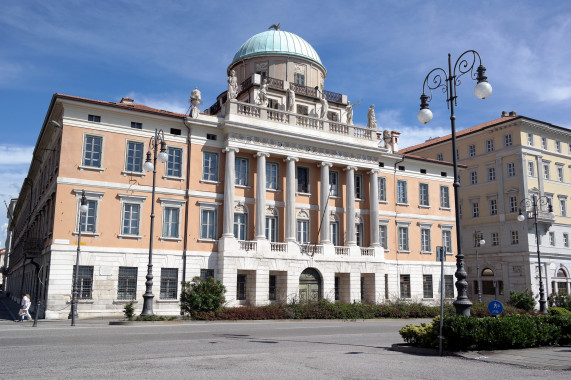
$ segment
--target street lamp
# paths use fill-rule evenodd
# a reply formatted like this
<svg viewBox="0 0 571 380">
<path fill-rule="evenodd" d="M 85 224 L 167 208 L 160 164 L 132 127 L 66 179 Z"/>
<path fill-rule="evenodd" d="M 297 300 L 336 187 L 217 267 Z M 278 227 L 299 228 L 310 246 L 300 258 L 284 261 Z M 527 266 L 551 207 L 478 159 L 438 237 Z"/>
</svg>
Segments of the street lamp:
<svg viewBox="0 0 571 380">
<path fill-rule="evenodd" d="M 535 226 L 535 234 L 537 250 L 537 256 L 539 271 L 539 291 L 540 299 L 539 301 L 541 313 L 546 313 L 546 302 L 544 288 L 541 273 L 540 244 L 539 240 L 538 223 L 537 219 L 538 215 L 538 206 L 548 206 L 548 214 L 549 218 L 554 218 L 555 216 L 549 197 L 541 196 L 538 197 L 534 195 L 531 199 L 527 198 L 522 199 L 520 203 L 519 214 L 517 218 L 518 221 L 523 222 L 526 218 L 523 214 L 522 209 L 527 213 L 528 207 L 531 207 L 533 214 L 532 213 Z"/>
<path fill-rule="evenodd" d="M 481 277 L 479 262 L 478 248 L 484 245 L 485 244 L 485 240 L 483 238 L 483 234 L 478 233 L 480 232 L 476 232 L 474 233 L 474 237 L 476 244 L 476 258 L 477 272 L 478 294 L 478 302 L 481 303 L 482 301 Z M 480 239 L 478 240 L 475 239 Z"/>
<path fill-rule="evenodd" d="M 80 205 L 79 211 L 80 210 L 79 220 L 78 237 L 76 256 L 76 260 L 73 278 L 73 285 L 71 306 L 71 310 L 68 319 L 71 318 L 71 326 L 75 326 L 75 321 L 77 317 L 78 288 L 78 278 L 79 262 L 81 246 L 81 236 L 83 224 L 82 221 L 83 216 L 88 210 L 87 200 L 85 195 L 85 191 L 82 189 Z"/>
<path fill-rule="evenodd" d="M 454 185 L 455 211 L 457 246 L 457 269 L 455 274 L 458 296 L 454 303 L 458 315 L 470 316 L 471 303 L 467 295 L 467 274 L 464 267 L 464 256 L 462 252 L 461 237 L 461 228 L 459 210 L 459 198 L 458 194 L 459 182 L 456 149 L 456 139 L 454 107 L 457 103 L 456 87 L 461 84 L 460 77 L 465 74 L 469 73 L 470 78 L 478 81 L 473 93 L 480 99 L 484 99 L 490 96 L 492 92 L 492 88 L 485 75 L 486 68 L 481 64 L 480 54 L 474 50 L 468 50 L 459 57 L 453 68 L 451 62 L 451 55 L 448 53 L 448 72 L 441 68 L 436 68 L 430 71 L 423 82 L 423 91 L 420 97 L 421 103 L 417 117 L 420 122 L 425 124 L 432 120 L 433 115 L 429 108 L 428 104 L 432 99 L 432 91 L 441 87 L 443 92 L 447 95 L 446 101 L 450 111 L 453 165 L 454 171 Z M 426 95 L 427 90 L 430 95 Z"/>
<path fill-rule="evenodd" d="M 166 144 L 164 140 L 164 131 L 156 129 L 154 137 L 151 138 L 149 142 L 149 147 L 146 156 L 146 160 L 143 167 L 146 172 L 153 170 L 152 187 L 152 197 L 151 204 L 150 227 L 149 248 L 148 261 L 148 269 L 146 279 L 146 291 L 143 296 L 144 300 L 141 316 L 150 316 L 154 315 L 153 308 L 153 300 L 154 296 L 152 293 L 153 281 L 152 266 L 153 241 L 154 227 L 154 218 L 156 179 L 156 168 L 157 160 L 162 163 L 166 162 L 168 159 L 168 155 L 166 149 Z M 160 151 L 157 155 L 158 145 L 160 142 Z M 153 152 L 153 160 L 151 163 L 151 149 Z"/>
</svg>

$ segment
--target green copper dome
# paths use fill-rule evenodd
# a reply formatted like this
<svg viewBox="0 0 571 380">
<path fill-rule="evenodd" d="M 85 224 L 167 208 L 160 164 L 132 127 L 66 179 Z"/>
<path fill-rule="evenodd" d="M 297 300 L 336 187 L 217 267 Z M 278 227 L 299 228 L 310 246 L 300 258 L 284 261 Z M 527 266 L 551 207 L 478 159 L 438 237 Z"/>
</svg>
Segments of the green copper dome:
<svg viewBox="0 0 571 380">
<path fill-rule="evenodd" d="M 269 30 L 264 32 L 254 35 L 245 42 L 236 53 L 230 66 L 238 61 L 256 56 L 271 55 L 291 55 L 307 59 L 314 62 L 326 71 L 318 55 L 312 46 L 306 41 L 295 34 L 279 30 Z"/>
</svg>

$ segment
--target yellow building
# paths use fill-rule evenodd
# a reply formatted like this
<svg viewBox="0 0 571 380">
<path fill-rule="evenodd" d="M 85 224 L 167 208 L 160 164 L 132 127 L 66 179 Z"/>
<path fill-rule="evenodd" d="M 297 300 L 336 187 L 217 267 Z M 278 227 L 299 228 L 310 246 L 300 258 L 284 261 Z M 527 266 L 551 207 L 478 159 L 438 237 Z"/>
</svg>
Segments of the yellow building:
<svg viewBox="0 0 571 380">
<path fill-rule="evenodd" d="M 40 296 L 47 318 L 64 318 L 68 314 L 79 229 L 82 233 L 79 275 L 80 316 L 121 314 L 124 304 L 134 299 L 139 310 L 145 286 L 150 238 L 154 244 L 152 260 L 154 311 L 161 314 L 178 314 L 179 282 L 212 275 L 226 286 L 229 306 L 256 305 L 321 298 L 339 302 L 379 302 L 400 297 L 433 302 L 439 298 L 440 264 L 436 263 L 435 246 L 444 246 L 452 258 L 455 232 L 451 163 L 397 153 L 399 132 L 377 130 L 372 110 L 367 127 L 352 125 L 352 107 L 345 95 L 323 90 L 327 73 L 315 50 L 297 35 L 273 29 L 252 37 L 239 49 L 227 70 L 228 87 L 209 108 L 200 113 L 194 107 L 188 115 L 149 108 L 125 97 L 119 103 L 54 94 L 39 136 L 28 175 L 15 206 L 8 266 L 8 286 L 14 296 L 22 289 L 35 294 L 35 268 L 30 261 L 40 264 Z M 157 130 L 162 131 L 168 160 L 157 165 L 154 234 L 150 237 L 150 218 L 152 202 L 152 172 L 144 172 L 145 155 Z M 454 298 L 454 261 L 445 264 L 445 296 Z M 87 199 L 88 212 L 81 217 L 79 208 L 83 191 Z M 191 103 L 200 105 L 200 92 L 192 91 Z"/>
<path fill-rule="evenodd" d="M 535 237 L 533 198 L 537 199 L 537 215 L 541 269 L 546 295 L 556 292 L 569 292 L 571 261 L 570 235 L 571 217 L 568 211 L 568 198 L 571 194 L 571 130 L 510 112 L 503 112 L 499 119 L 457 132 L 457 153 L 459 162 L 467 167 L 460 175 L 462 245 L 466 260 L 471 299 L 478 299 L 478 273 L 484 302 L 495 299 L 507 301 L 511 290 L 520 291 L 530 288 L 537 296 L 539 292 L 539 270 L 537 256 L 538 247 Z M 447 135 L 400 151 L 440 160 L 452 160 L 451 136 Z M 523 222 L 518 221 L 519 209 L 526 218 Z M 552 207 L 555 217 L 549 216 L 549 203 Z"/>
</svg>

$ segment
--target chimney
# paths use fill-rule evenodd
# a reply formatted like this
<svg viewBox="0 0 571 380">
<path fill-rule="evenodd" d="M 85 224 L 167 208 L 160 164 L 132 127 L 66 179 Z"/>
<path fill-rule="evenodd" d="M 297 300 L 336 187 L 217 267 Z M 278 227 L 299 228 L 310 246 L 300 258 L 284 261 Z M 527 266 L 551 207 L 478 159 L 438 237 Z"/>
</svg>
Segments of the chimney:
<svg viewBox="0 0 571 380">
<path fill-rule="evenodd" d="M 120 103 L 125 104 L 133 104 L 134 102 L 134 100 L 132 98 L 128 97 L 123 97 L 120 102 Z"/>
<path fill-rule="evenodd" d="M 509 114 L 509 116 L 513 116 L 513 117 L 517 116 L 517 115 L 516 111 L 510 111 Z"/>
<path fill-rule="evenodd" d="M 502 111 L 501 116 L 502 117 L 507 117 L 508 116 L 508 112 L 506 111 Z"/>
<path fill-rule="evenodd" d="M 400 133 L 400 132 L 395 131 L 391 131 L 391 138 L 392 152 L 394 153 L 398 152 L 399 148 L 398 149 L 398 144 Z"/>
</svg>

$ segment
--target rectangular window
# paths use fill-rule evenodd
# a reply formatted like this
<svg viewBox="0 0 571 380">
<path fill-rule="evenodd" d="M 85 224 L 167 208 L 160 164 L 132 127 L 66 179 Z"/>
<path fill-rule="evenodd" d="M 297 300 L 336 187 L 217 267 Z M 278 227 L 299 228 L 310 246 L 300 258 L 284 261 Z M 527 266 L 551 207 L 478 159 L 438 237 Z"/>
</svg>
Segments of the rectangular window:
<svg viewBox="0 0 571 380">
<path fill-rule="evenodd" d="M 491 167 L 487 169 L 488 175 L 488 182 L 492 182 L 496 180 L 496 176 L 495 169 L 494 167 Z"/>
<path fill-rule="evenodd" d="M 118 289 L 117 298 L 120 300 L 127 300 L 136 298 L 137 272 L 137 267 L 119 267 L 118 284 Z"/>
<path fill-rule="evenodd" d="M 132 235 L 137 236 L 139 235 L 140 213 L 140 204 L 123 203 L 123 218 L 122 235 Z"/>
<path fill-rule="evenodd" d="M 203 152 L 203 168 L 202 179 L 208 181 L 218 181 L 218 154 L 211 152 Z"/>
<path fill-rule="evenodd" d="M 402 180 L 398 180 L 397 183 L 397 203 L 406 204 L 407 204 L 407 182 Z"/>
<path fill-rule="evenodd" d="M 305 75 L 301 73 L 295 73 L 294 76 L 294 82 L 296 85 L 305 86 Z"/>
<path fill-rule="evenodd" d="M 490 216 L 498 215 L 497 214 L 497 200 L 495 199 L 490 199 L 489 202 L 489 212 Z"/>
<path fill-rule="evenodd" d="M 430 233 L 430 229 L 421 228 L 421 252 L 431 252 L 431 244 Z"/>
<path fill-rule="evenodd" d="M 217 236 L 217 209 L 201 209 L 200 232 L 200 239 L 211 240 L 216 240 Z"/>
<path fill-rule="evenodd" d="M 94 266 L 81 266 L 80 264 L 78 274 L 76 279 L 78 292 L 78 299 L 92 299 L 93 274 Z M 73 274 L 75 277 L 75 270 L 76 268 L 74 264 L 73 270 Z"/>
<path fill-rule="evenodd" d="M 336 301 L 339 301 L 340 299 L 340 278 L 339 276 L 335 276 L 334 279 L 334 296 Z"/>
<path fill-rule="evenodd" d="M 493 295 L 497 294 L 495 292 L 494 281 L 492 280 L 483 280 L 482 283 L 482 294 L 487 295 Z"/>
<path fill-rule="evenodd" d="M 212 269 L 201 269 L 200 272 L 200 278 L 201 280 L 205 280 L 211 277 L 214 278 L 214 270 Z"/>
<path fill-rule="evenodd" d="M 84 143 L 83 166 L 101 168 L 102 150 L 102 142 L 103 138 L 99 136 L 85 135 L 84 139 Z"/>
<path fill-rule="evenodd" d="M 179 238 L 179 219 L 180 209 L 175 207 L 165 207 L 163 211 L 163 221 L 162 236 L 168 238 Z"/>
<path fill-rule="evenodd" d="M 140 122 L 131 122 L 131 128 L 138 129 L 142 129 L 142 123 Z"/>
<path fill-rule="evenodd" d="M 400 275 L 400 294 L 401 298 L 411 298 L 410 277 L 410 275 Z"/>
<path fill-rule="evenodd" d="M 564 247 L 569 247 L 569 234 L 567 233 L 563 233 L 563 243 Z"/>
<path fill-rule="evenodd" d="M 384 279 L 385 280 L 384 283 L 385 295 L 385 299 L 389 299 L 389 287 L 388 278 L 388 274 L 385 274 Z"/>
<path fill-rule="evenodd" d="M 516 163 L 509 162 L 511 163 L 507 163 L 506 172 L 507 170 L 507 176 L 509 177 L 513 177 L 516 175 L 515 164 Z"/>
<path fill-rule="evenodd" d="M 178 273 L 178 268 L 161 268 L 160 291 L 160 299 L 177 299 Z"/>
<path fill-rule="evenodd" d="M 269 189 L 274 190 L 278 190 L 279 188 L 279 164 L 275 162 L 267 162 L 266 165 L 266 188 Z"/>
<path fill-rule="evenodd" d="M 270 275 L 269 278 L 269 300 L 275 301 L 277 299 L 276 288 L 276 276 L 274 275 Z"/>
<path fill-rule="evenodd" d="M 567 216 L 566 205 L 566 199 L 562 198 L 560 198 L 560 215 L 563 216 Z"/>
<path fill-rule="evenodd" d="M 307 220 L 298 220 L 297 223 L 297 242 L 300 244 L 304 244 L 309 242 L 309 233 L 308 229 L 309 225 L 309 221 Z"/>
<path fill-rule="evenodd" d="M 235 158 L 235 183 L 236 185 L 247 186 L 248 184 L 248 168 L 249 164 L 248 159 L 240 157 L 236 157 L 238 158 Z"/>
<path fill-rule="evenodd" d="M 429 206 L 429 189 L 428 184 L 424 183 L 420 183 L 419 186 L 419 205 L 424 206 Z"/>
<path fill-rule="evenodd" d="M 423 275 L 423 298 L 433 298 L 433 288 L 432 275 Z"/>
<path fill-rule="evenodd" d="M 297 181 L 297 192 L 300 193 L 305 193 L 305 194 L 309 193 L 309 168 L 305 167 L 299 167 L 298 165 L 297 169 L 297 173 L 296 177 Z"/>
<path fill-rule="evenodd" d="M 559 182 L 563 182 L 564 181 L 563 174 L 563 168 L 562 166 L 558 166 L 557 168 L 558 180 Z"/>
<path fill-rule="evenodd" d="M 246 275 L 242 274 L 238 274 L 237 277 L 237 290 L 236 299 L 239 300 L 245 300 L 246 298 Z"/>
<path fill-rule="evenodd" d="M 479 217 L 479 202 L 472 202 L 472 217 Z"/>
<path fill-rule="evenodd" d="M 487 140 L 486 143 L 486 152 L 493 152 L 494 150 L 494 140 Z"/>
<path fill-rule="evenodd" d="M 335 246 L 339 246 L 339 223 L 337 222 L 331 222 L 330 225 L 330 235 L 331 243 Z"/>
<path fill-rule="evenodd" d="M 448 186 L 440 186 L 440 207 L 443 208 L 450 208 L 449 188 Z"/>
<path fill-rule="evenodd" d="M 101 116 L 95 115 L 90 115 L 92 114 L 88 115 L 88 121 L 93 122 L 95 122 L 99 123 L 101 120 Z"/>
<path fill-rule="evenodd" d="M 358 223 L 356 224 L 355 225 L 355 232 L 356 242 L 357 246 L 362 247 L 364 246 L 364 227 L 363 223 Z"/>
<path fill-rule="evenodd" d="M 332 111 L 328 111 L 327 114 L 327 119 L 331 121 L 338 122 L 339 120 L 339 114 L 336 112 Z"/>
<path fill-rule="evenodd" d="M 510 196 L 508 197 L 509 207 L 509 213 L 514 213 L 518 212 L 518 205 L 517 196 Z"/>
<path fill-rule="evenodd" d="M 274 216 L 266 216 L 265 227 L 265 235 L 267 240 L 271 242 L 276 242 L 277 240 L 277 218 Z"/>
<path fill-rule="evenodd" d="M 527 136 L 527 144 L 530 146 L 534 146 L 534 137 L 533 133 L 528 133 Z"/>
<path fill-rule="evenodd" d="M 360 200 L 364 198 L 363 183 L 363 176 L 360 174 L 356 174 L 354 175 L 355 195 L 356 199 Z"/>
<path fill-rule="evenodd" d="M 330 196 L 335 196 L 333 197 L 339 196 L 339 173 L 336 171 L 331 171 L 330 170 L 329 175 Z"/>
<path fill-rule="evenodd" d="M 388 226 L 386 225 L 379 225 L 379 240 L 380 244 L 385 250 L 388 249 L 387 230 Z"/>
<path fill-rule="evenodd" d="M 452 235 L 450 230 L 443 230 L 442 233 L 442 245 L 445 249 L 445 253 L 451 253 L 453 252 L 452 247 Z"/>
<path fill-rule="evenodd" d="M 98 202 L 94 200 L 87 200 L 88 211 L 84 213 L 80 213 L 81 223 L 80 221 L 81 227 L 81 232 L 95 233 L 97 225 L 97 214 Z"/>
<path fill-rule="evenodd" d="M 555 233 L 553 232 L 549 232 L 549 241 L 551 246 L 555 246 L 556 245 L 555 240 Z"/>
<path fill-rule="evenodd" d="M 398 241 L 399 246 L 399 248 L 398 246 L 399 251 L 408 251 L 409 249 L 408 227 L 400 226 L 398 227 L 398 231 L 399 243 Z"/>
<path fill-rule="evenodd" d="M 454 276 L 452 275 L 445 275 L 444 278 L 445 282 L 444 287 L 444 297 L 447 298 L 454 298 Z"/>
<path fill-rule="evenodd" d="M 386 195 L 387 195 L 386 181 L 386 177 L 378 177 L 379 201 L 381 201 L 385 202 L 387 199 Z"/>
<path fill-rule="evenodd" d="M 182 149 L 178 148 L 174 148 L 168 147 L 168 155 L 167 168 L 166 175 L 173 177 L 182 177 Z"/>
<path fill-rule="evenodd" d="M 549 163 L 544 163 L 543 166 L 543 179 L 549 179 Z"/>
<path fill-rule="evenodd" d="M 541 137 L 541 139 L 542 149 L 547 150 L 547 138 L 545 137 Z"/>
<path fill-rule="evenodd" d="M 533 177 L 535 177 L 535 167 L 534 162 L 530 161 L 528 161 L 528 176 Z"/>
<path fill-rule="evenodd" d="M 437 160 L 441 161 L 445 160 L 443 159 L 443 155 L 442 153 L 438 153 L 436 157 Z"/>
<path fill-rule="evenodd" d="M 468 157 L 474 157 L 476 154 L 476 146 L 474 145 L 469 145 L 468 148 Z"/>
<path fill-rule="evenodd" d="M 246 215 L 244 214 L 239 214 L 235 213 L 234 216 L 234 236 L 237 240 L 241 240 L 243 241 L 247 240 L 246 237 L 246 225 L 247 227 L 246 220 Z"/>
<path fill-rule="evenodd" d="M 561 141 L 556 141 L 555 143 L 556 151 L 557 153 L 561 153 Z"/>
<path fill-rule="evenodd" d="M 473 185 L 477 184 L 478 180 L 477 177 L 477 173 L 476 171 L 472 171 L 471 173 L 470 171 L 470 181 L 471 185 Z"/>
<path fill-rule="evenodd" d="M 512 145 L 512 134 L 510 133 L 505 135 L 504 136 L 504 147 L 508 147 Z"/>
<path fill-rule="evenodd" d="M 308 112 L 308 107 L 304 105 L 299 105 L 299 104 L 296 106 L 297 114 L 302 115 L 308 116 L 306 115 L 310 114 Z"/>
<path fill-rule="evenodd" d="M 519 244 L 518 230 L 512 230 L 511 233 L 511 245 L 515 245 Z"/>
<path fill-rule="evenodd" d="M 492 246 L 499 246 L 499 233 L 497 232 L 493 232 L 492 235 Z"/>
<path fill-rule="evenodd" d="M 143 166 L 143 156 L 144 144 L 140 142 L 129 141 L 127 144 L 127 152 L 125 166 L 125 170 L 129 172 L 133 172 L 140 173 L 143 171 L 142 164 Z"/>
</svg>

